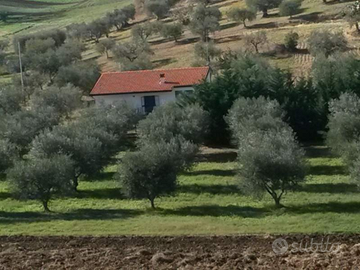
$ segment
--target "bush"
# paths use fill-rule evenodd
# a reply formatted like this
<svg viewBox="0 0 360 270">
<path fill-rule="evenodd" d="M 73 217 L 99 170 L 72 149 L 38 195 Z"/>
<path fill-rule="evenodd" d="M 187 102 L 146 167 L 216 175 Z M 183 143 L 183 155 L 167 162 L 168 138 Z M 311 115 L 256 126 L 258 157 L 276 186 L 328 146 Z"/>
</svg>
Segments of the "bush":
<svg viewBox="0 0 360 270">
<path fill-rule="evenodd" d="M 290 32 L 285 35 L 285 37 L 284 41 L 286 49 L 293 52 L 294 51 L 296 51 L 298 43 L 299 37 L 298 33 L 294 32 Z"/>
<path fill-rule="evenodd" d="M 290 18 L 294 15 L 300 12 L 301 2 L 301 0 L 284 0 L 279 6 L 279 12 L 281 16 L 290 16 Z"/>
<path fill-rule="evenodd" d="M 59 155 L 51 158 L 43 159 L 32 159 L 28 161 L 20 161 L 15 163 L 14 167 L 9 172 L 7 176 L 10 181 L 13 191 L 20 199 L 32 199 L 39 200 L 42 204 L 45 211 L 49 211 L 48 204 L 51 199 L 54 195 L 59 195 L 68 194 L 71 190 L 71 182 L 73 170 L 73 165 L 71 161 L 68 157 Z"/>
<path fill-rule="evenodd" d="M 327 30 L 322 30 L 320 31 L 313 31 L 310 36 L 308 40 L 309 50 L 312 55 L 316 55 L 323 54 L 327 57 L 336 52 L 346 51 L 347 47 L 347 41 L 345 37 L 342 32 L 331 32 Z"/>
</svg>

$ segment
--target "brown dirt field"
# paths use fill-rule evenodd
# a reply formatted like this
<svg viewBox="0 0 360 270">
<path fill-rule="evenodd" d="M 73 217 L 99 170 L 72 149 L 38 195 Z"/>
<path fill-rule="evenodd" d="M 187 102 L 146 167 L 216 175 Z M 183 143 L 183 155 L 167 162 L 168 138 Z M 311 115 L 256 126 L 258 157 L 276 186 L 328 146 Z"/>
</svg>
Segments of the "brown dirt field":
<svg viewBox="0 0 360 270">
<path fill-rule="evenodd" d="M 0 237 L 0 269 L 360 269 L 360 235 L 293 235 L 291 236 L 228 236 L 194 237 L 190 236 L 166 237 L 56 237 L 6 236 Z M 330 252 L 321 252 L 300 251 L 293 249 L 292 243 L 302 243 L 302 247 L 308 247 L 312 246 L 314 251 L 317 243 L 321 243 L 324 251 L 326 241 L 336 247 Z M 289 243 L 289 250 L 281 255 L 274 254 L 272 247 L 273 241 L 280 237 L 284 239 Z"/>
</svg>

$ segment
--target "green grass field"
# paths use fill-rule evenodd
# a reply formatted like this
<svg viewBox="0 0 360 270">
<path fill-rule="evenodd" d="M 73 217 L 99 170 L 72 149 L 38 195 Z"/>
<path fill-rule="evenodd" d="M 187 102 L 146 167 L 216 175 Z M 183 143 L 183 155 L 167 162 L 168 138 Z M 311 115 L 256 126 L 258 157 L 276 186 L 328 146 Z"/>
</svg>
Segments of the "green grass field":
<svg viewBox="0 0 360 270">
<path fill-rule="evenodd" d="M 30 1 L 22 0 L 0 0 L 0 10 L 3 11 L 9 12 L 9 14 L 15 14 L 15 16 L 10 16 L 8 22 L 0 22 L 0 37 L 20 33 L 40 31 L 44 29 L 55 28 L 62 28 L 72 23 L 87 22 L 102 17 L 108 12 L 110 12 L 116 8 L 120 8 L 131 3 L 131 0 L 34 0 Z"/>
<path fill-rule="evenodd" d="M 298 191 L 286 194 L 282 203 L 287 207 L 276 210 L 268 196 L 260 201 L 240 194 L 237 190 L 235 176 L 236 163 L 217 158 L 197 164 L 192 171 L 179 177 L 179 190 L 175 196 L 158 199 L 156 203 L 159 209 L 151 210 L 147 200 L 129 200 L 122 197 L 117 182 L 112 179 L 116 167 L 112 166 L 96 180 L 82 182 L 80 186 L 81 193 L 76 197 L 53 200 L 50 205 L 53 212 L 49 214 L 43 213 L 40 204 L 35 201 L 17 201 L 12 199 L 6 182 L 0 182 L 0 234 L 5 235 L 21 234 L 40 235 L 125 235 L 133 234 L 142 235 L 214 235 L 260 233 L 311 233 L 360 232 L 360 195 L 356 185 L 350 182 L 340 159 L 329 156 L 327 149 L 323 147 L 309 147 L 308 151 L 310 168 L 306 183 Z"/>
</svg>

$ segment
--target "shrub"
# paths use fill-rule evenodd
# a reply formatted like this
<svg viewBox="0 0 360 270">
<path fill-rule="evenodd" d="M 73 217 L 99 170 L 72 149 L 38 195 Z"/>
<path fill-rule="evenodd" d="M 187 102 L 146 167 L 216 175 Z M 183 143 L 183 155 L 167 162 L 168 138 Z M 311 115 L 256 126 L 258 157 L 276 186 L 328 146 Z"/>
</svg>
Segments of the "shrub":
<svg viewBox="0 0 360 270">
<path fill-rule="evenodd" d="M 292 51 L 296 51 L 298 43 L 299 37 L 298 33 L 294 32 L 290 32 L 285 35 L 284 43 L 287 50 Z"/>
<path fill-rule="evenodd" d="M 71 189 L 71 182 L 73 170 L 73 165 L 71 161 L 68 157 L 59 155 L 51 158 L 41 159 L 32 159 L 28 161 L 22 161 L 16 162 L 13 168 L 9 172 L 7 176 L 10 179 L 13 191 L 20 199 L 32 199 L 39 200 L 42 204 L 45 211 L 49 211 L 48 204 L 51 199 L 54 195 L 59 195 L 68 194 Z"/>
</svg>

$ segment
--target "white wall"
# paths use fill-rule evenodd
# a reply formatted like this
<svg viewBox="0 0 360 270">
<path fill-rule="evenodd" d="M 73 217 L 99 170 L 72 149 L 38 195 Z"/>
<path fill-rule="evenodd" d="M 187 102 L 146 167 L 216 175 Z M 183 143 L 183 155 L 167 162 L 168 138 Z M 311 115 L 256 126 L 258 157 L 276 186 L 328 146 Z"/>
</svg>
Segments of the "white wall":
<svg viewBox="0 0 360 270">
<path fill-rule="evenodd" d="M 100 103 L 111 104 L 118 101 L 124 101 L 130 106 L 135 109 L 137 109 L 141 110 L 142 107 L 141 98 L 145 96 L 158 96 L 159 98 L 159 105 L 163 105 L 167 102 L 174 101 L 176 101 L 175 92 L 178 91 L 185 91 L 192 90 L 193 92 L 194 88 L 192 87 L 177 87 L 179 88 L 174 88 L 174 90 L 170 92 L 157 92 L 141 93 L 127 94 L 109 95 L 105 95 L 93 96 L 93 97 L 98 105 Z"/>
</svg>

